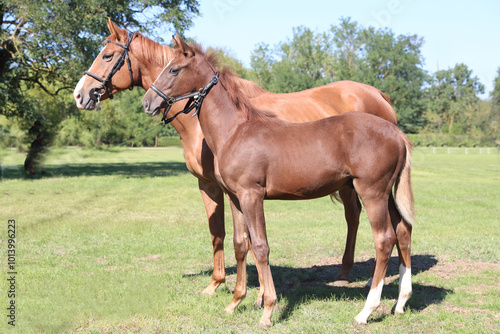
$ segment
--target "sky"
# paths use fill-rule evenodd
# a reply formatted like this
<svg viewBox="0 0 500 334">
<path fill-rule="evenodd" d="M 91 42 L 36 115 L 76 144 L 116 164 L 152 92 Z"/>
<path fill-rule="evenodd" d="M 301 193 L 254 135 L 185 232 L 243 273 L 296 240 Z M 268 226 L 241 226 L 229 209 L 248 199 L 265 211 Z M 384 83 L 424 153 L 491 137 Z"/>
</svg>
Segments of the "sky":
<svg viewBox="0 0 500 334">
<path fill-rule="evenodd" d="M 460 63 L 466 64 L 485 87 L 485 93 L 480 97 L 488 99 L 500 64 L 500 0 L 486 0 L 466 1 L 432 0 L 300 0 L 200 0 L 200 11 L 202 16 L 194 19 L 194 26 L 186 32 L 186 36 L 192 37 L 205 46 L 226 48 L 249 69 L 250 57 L 257 44 L 262 43 L 268 44 L 272 47 L 293 37 L 293 27 L 304 26 L 316 32 L 325 32 L 333 25 L 338 25 L 340 17 L 349 17 L 363 27 L 389 28 L 397 35 L 417 35 L 425 40 L 421 50 L 425 62 L 424 69 L 432 73 L 439 69 L 449 69 Z"/>
</svg>

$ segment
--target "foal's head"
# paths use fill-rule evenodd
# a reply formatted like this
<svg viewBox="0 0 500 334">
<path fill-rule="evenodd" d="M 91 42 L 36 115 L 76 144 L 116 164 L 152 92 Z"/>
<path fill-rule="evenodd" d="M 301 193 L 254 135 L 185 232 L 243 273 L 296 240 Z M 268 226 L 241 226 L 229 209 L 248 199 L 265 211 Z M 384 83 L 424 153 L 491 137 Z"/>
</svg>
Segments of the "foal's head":
<svg viewBox="0 0 500 334">
<path fill-rule="evenodd" d="M 177 34 L 173 39 L 176 48 L 173 57 L 153 84 L 159 90 L 169 97 L 176 97 L 198 91 L 205 86 L 209 82 L 216 72 L 216 67 L 215 54 L 211 53 L 205 55 L 199 46 L 191 46 L 185 43 Z M 150 88 L 143 97 L 143 105 L 146 113 L 155 115 L 166 106 L 166 101 Z"/>
</svg>

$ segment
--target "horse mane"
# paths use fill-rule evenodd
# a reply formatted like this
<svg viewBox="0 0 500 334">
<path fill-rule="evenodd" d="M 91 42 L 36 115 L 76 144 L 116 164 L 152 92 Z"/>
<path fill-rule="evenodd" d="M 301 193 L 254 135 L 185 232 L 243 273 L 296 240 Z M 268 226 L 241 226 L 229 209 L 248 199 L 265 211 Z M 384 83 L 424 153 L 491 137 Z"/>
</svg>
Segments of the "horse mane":
<svg viewBox="0 0 500 334">
<path fill-rule="evenodd" d="M 254 82 L 238 77 L 236 77 L 235 80 L 240 89 L 244 94 L 246 97 L 251 98 L 257 97 L 265 93 L 267 93 L 268 92 L 259 86 Z"/>
<path fill-rule="evenodd" d="M 262 94 L 264 90 L 255 84 L 240 78 L 231 70 L 227 67 L 222 67 L 217 55 L 214 51 L 209 51 L 205 52 L 199 44 L 190 44 L 190 46 L 196 54 L 197 53 L 202 54 L 206 59 L 213 69 L 218 69 L 220 73 L 219 77 L 219 81 L 228 94 L 230 101 L 234 104 L 236 108 L 243 111 L 246 115 L 248 120 L 257 120 L 266 121 L 276 116 L 272 112 L 268 111 L 260 110 L 254 107 L 250 101 L 248 95 L 251 97 Z"/>
<path fill-rule="evenodd" d="M 156 64 L 163 67 L 167 65 L 169 61 L 173 58 L 174 49 L 156 42 L 144 36 L 138 32 L 134 33 L 134 38 L 137 38 L 139 42 L 139 46 L 138 51 L 142 53 L 146 61 Z"/>
</svg>

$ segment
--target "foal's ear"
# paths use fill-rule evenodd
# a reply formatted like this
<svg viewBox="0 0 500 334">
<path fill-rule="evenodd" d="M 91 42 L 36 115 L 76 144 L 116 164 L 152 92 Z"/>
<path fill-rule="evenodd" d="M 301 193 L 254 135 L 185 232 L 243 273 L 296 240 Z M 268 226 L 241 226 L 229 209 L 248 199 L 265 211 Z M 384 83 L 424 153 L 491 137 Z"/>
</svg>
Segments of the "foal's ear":
<svg viewBox="0 0 500 334">
<path fill-rule="evenodd" d="M 176 36 L 172 36 L 175 48 L 178 49 L 179 49 L 183 52 L 185 56 L 189 57 L 193 57 L 195 54 L 195 53 L 191 47 L 185 42 L 182 40 L 178 34 L 174 35 Z"/>
</svg>

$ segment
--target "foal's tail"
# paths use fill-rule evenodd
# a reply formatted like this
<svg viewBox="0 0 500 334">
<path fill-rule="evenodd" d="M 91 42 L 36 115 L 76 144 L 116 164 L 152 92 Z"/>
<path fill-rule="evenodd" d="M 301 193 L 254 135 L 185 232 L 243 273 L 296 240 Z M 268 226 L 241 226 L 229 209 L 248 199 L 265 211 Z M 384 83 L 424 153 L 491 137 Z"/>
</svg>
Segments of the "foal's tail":
<svg viewBox="0 0 500 334">
<path fill-rule="evenodd" d="M 411 181 L 410 171 L 411 159 L 411 153 L 412 145 L 408 137 L 400 131 L 400 134 L 404 141 L 406 148 L 406 157 L 404 165 L 397 180 L 395 184 L 395 188 L 394 192 L 395 196 L 395 200 L 398 210 L 402 217 L 407 223 L 412 224 L 415 222 L 414 205 L 414 198 L 412 190 Z"/>
</svg>

